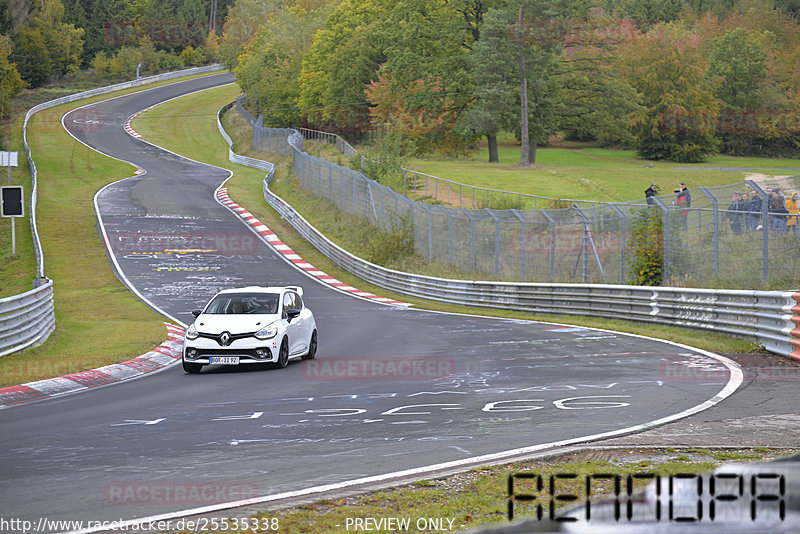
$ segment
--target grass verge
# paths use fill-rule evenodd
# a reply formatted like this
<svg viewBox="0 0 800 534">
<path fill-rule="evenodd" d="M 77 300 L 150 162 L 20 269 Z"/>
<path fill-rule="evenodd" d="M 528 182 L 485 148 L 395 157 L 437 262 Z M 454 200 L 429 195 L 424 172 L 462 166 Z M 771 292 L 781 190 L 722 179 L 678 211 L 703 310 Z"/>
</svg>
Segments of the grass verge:
<svg viewBox="0 0 800 534">
<path fill-rule="evenodd" d="M 0 358 L 0 387 L 18 384 L 98 367 L 134 358 L 157 346 L 166 336 L 162 317 L 139 300 L 114 276 L 104 247 L 97 232 L 93 200 L 95 192 L 109 183 L 132 175 L 135 168 L 97 153 L 74 140 L 61 126 L 60 117 L 69 110 L 89 103 L 178 81 L 171 81 L 123 91 L 53 108 L 36 115 L 37 120 L 30 122 L 28 138 L 39 174 L 37 221 L 45 257 L 45 274 L 54 281 L 56 329 L 44 345 Z M 18 277 L 23 290 L 30 289 L 35 268 L 24 269 L 20 266 L 18 270 L 5 269 L 2 279 Z M 27 244 L 18 251 L 20 264 L 30 265 L 33 256 L 30 232 L 27 227 Z M 26 195 L 30 194 L 30 179 L 28 174 Z M 19 239 L 21 231 L 21 223 L 16 230 Z"/>
<path fill-rule="evenodd" d="M 784 159 L 748 158 L 719 155 L 702 164 L 677 164 L 673 162 L 650 161 L 637 158 L 634 151 L 601 148 L 583 143 L 565 143 L 561 146 L 544 147 L 537 150 L 535 165 L 526 168 L 518 166 L 520 153 L 519 145 L 512 137 L 504 136 L 499 145 L 499 163 L 488 164 L 488 150 L 484 147 L 470 157 L 458 160 L 434 157 L 410 159 L 407 163 L 408 168 L 472 186 L 558 198 L 609 201 L 641 201 L 644 197 L 644 191 L 652 181 L 660 184 L 663 193 L 668 193 L 683 181 L 690 189 L 699 186 L 712 187 L 742 182 L 751 173 L 765 173 L 771 175 L 798 175 L 800 171 L 781 168 L 800 168 L 800 159 Z M 725 171 L 721 167 L 736 168 L 752 168 L 757 170 Z"/>
</svg>

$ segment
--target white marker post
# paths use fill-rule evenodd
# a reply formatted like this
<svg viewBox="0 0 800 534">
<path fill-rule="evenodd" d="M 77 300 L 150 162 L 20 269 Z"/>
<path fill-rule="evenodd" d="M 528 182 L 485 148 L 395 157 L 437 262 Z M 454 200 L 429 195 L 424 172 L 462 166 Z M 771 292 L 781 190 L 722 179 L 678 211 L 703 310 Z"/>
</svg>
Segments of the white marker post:
<svg viewBox="0 0 800 534">
<path fill-rule="evenodd" d="M 18 152 L 0 151 L 0 166 L 6 166 L 8 169 L 7 173 L 8 177 L 8 183 L 10 184 L 11 180 L 11 176 L 10 167 L 18 167 Z"/>
<path fill-rule="evenodd" d="M 12 257 L 16 255 L 15 228 L 15 217 L 24 217 L 24 206 L 23 199 L 24 197 L 23 186 L 0 186 L 0 217 L 7 218 L 11 218 L 11 225 Z"/>
</svg>

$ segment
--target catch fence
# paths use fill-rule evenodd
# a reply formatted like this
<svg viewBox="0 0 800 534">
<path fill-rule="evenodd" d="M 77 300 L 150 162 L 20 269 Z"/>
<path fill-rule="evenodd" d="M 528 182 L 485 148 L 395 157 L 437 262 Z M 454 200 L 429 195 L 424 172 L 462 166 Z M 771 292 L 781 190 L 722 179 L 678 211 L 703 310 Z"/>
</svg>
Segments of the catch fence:
<svg viewBox="0 0 800 534">
<path fill-rule="evenodd" d="M 800 187 L 800 176 L 758 182 L 746 181 L 726 186 L 690 188 L 691 206 L 675 205 L 676 194 L 652 196 L 650 202 L 604 202 L 569 199 L 555 199 L 473 187 L 405 169 L 391 187 L 366 177 L 362 171 L 309 154 L 303 147 L 311 141 L 335 145 L 347 160 L 358 162 L 359 153 L 337 135 L 305 129 L 298 130 L 265 128 L 239 102 L 237 108 L 253 127 L 253 148 L 263 152 L 293 155 L 293 171 L 303 189 L 335 203 L 340 210 L 366 218 L 372 224 L 388 230 L 411 226 L 415 250 L 429 261 L 453 265 L 467 276 L 490 277 L 497 280 L 636 284 L 648 283 L 641 271 L 653 267 L 648 252 L 658 251 L 661 285 L 747 287 L 769 285 L 793 286 L 800 277 L 800 220 L 791 225 L 792 216 L 774 210 L 779 196 L 781 205 Z M 747 196 L 747 202 L 734 200 L 741 195 Z"/>
</svg>

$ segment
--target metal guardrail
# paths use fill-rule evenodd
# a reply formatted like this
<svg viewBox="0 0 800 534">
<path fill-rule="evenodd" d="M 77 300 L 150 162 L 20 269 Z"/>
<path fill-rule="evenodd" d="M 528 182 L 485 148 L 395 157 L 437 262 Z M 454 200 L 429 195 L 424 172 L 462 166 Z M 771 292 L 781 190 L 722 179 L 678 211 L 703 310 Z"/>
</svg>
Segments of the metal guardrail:
<svg viewBox="0 0 800 534">
<path fill-rule="evenodd" d="M 371 263 L 353 255 L 326 238 L 288 204 L 269 189 L 271 179 L 269 175 L 264 179 L 264 199 L 305 238 L 339 267 L 368 282 L 398 293 L 446 303 L 544 314 L 587 315 L 692 328 L 754 338 L 770 352 L 800 360 L 800 291 L 767 291 L 727 290 L 594 284 L 535 283 L 455 280 L 439 278 L 392 270 Z"/>
<path fill-rule="evenodd" d="M 0 357 L 23 349 L 44 342 L 55 328 L 54 304 L 53 299 L 53 282 L 49 280 L 46 283 L 28 292 L 6 298 L 0 299 Z"/>
<path fill-rule="evenodd" d="M 36 278 L 33 283 L 34 289 L 22 294 L 0 299 L 0 357 L 46 341 L 55 327 L 53 284 L 44 274 L 44 256 L 36 223 L 36 217 L 38 174 L 31 150 L 27 140 L 27 126 L 30 119 L 37 113 L 45 109 L 123 89 L 149 84 L 190 75 L 216 71 L 223 68 L 218 65 L 208 66 L 182 70 L 130 81 L 69 95 L 36 105 L 27 111 L 23 125 L 23 145 L 31 175 L 31 197 L 29 214 L 36 264 Z"/>
<path fill-rule="evenodd" d="M 222 116 L 236 103 L 233 102 L 220 109 L 217 115 L 217 125 L 219 131 L 227 143 L 229 148 L 229 160 L 235 163 L 263 170 L 267 173 L 266 179 L 271 183 L 274 177 L 275 169 L 274 164 L 266 161 L 236 154 L 233 149 L 234 143 L 223 127 L 221 121 Z"/>
</svg>

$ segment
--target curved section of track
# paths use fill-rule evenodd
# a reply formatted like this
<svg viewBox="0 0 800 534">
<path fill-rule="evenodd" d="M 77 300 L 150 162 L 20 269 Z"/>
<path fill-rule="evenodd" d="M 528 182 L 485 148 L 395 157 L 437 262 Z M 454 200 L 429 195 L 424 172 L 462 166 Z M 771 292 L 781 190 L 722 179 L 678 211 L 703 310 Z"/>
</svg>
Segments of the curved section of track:
<svg viewBox="0 0 800 534">
<path fill-rule="evenodd" d="M 229 171 L 190 161 L 131 137 L 122 126 L 133 113 L 176 96 L 231 81 L 229 75 L 217 75 L 154 89 L 92 105 L 102 127 L 89 132 L 66 116 L 63 123 L 76 138 L 102 152 L 136 164 L 142 173 L 104 188 L 95 198 L 109 252 L 121 278 L 154 307 L 182 322 L 220 288 L 256 284 L 301 284 L 318 321 L 320 342 L 317 361 L 292 363 L 284 370 L 218 368 L 187 376 L 178 366 L 146 379 L 69 397 L 0 411 L 0 504 L 2 517 L 110 520 L 138 518 L 251 497 L 298 492 L 406 471 L 423 472 L 436 464 L 463 465 L 543 448 L 552 443 L 632 430 L 707 407 L 735 390 L 739 371 L 728 360 L 673 344 L 591 329 L 407 309 L 356 299 L 315 282 L 287 262 L 213 197 Z M 690 369 L 699 366 L 716 371 L 719 380 L 696 382 Z"/>
</svg>

